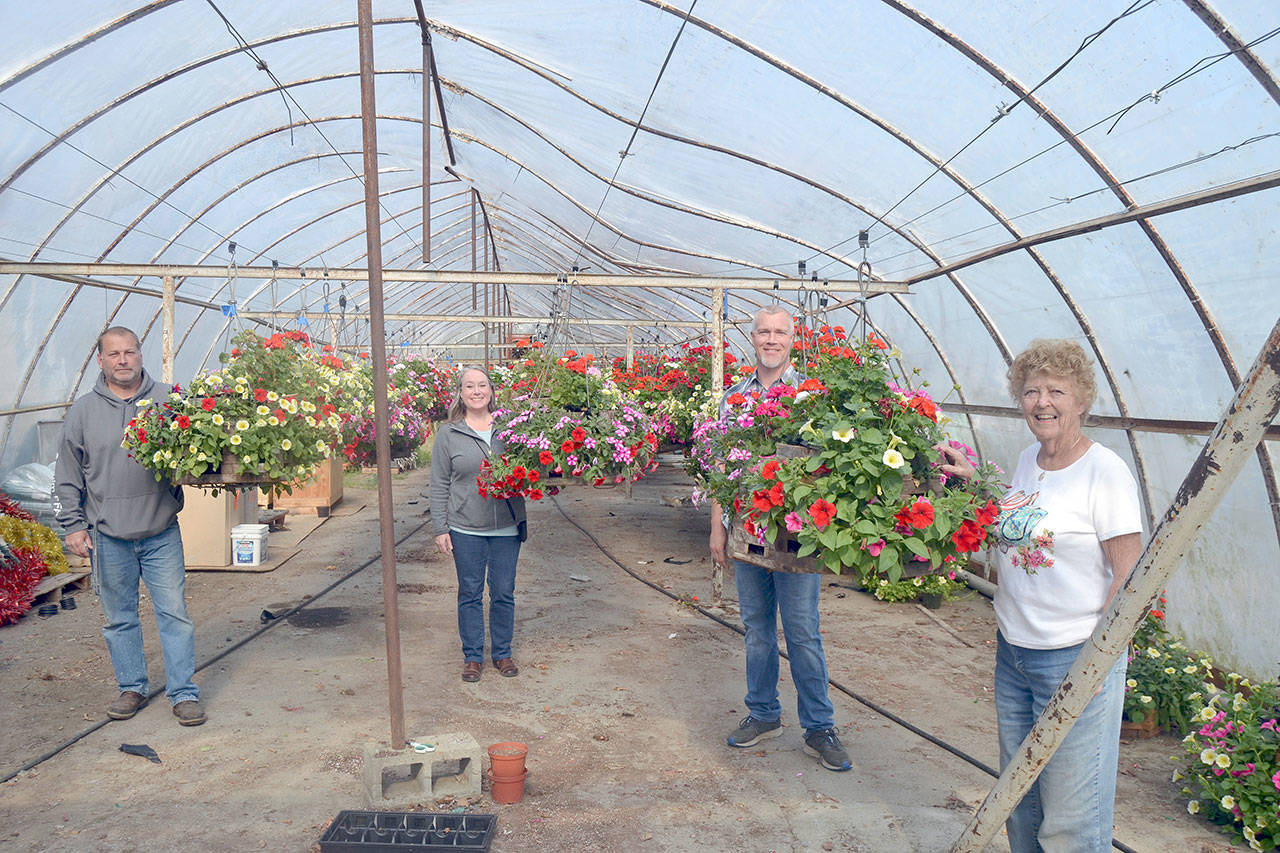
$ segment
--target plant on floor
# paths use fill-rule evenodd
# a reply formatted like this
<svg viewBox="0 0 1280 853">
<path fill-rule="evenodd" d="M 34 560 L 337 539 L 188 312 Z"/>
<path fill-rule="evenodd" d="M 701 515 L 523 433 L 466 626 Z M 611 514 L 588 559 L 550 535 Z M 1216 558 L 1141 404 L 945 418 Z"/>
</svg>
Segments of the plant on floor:
<svg viewBox="0 0 1280 853">
<path fill-rule="evenodd" d="M 1203 693 L 1213 688 L 1206 682 L 1213 678 L 1213 665 L 1208 657 L 1190 650 L 1179 637 L 1167 631 L 1163 619 L 1163 611 L 1157 608 L 1148 613 L 1135 636 L 1129 657 L 1124 706 L 1125 718 L 1137 724 L 1154 717 L 1159 728 L 1172 733 L 1185 734 L 1191 730 L 1196 712 L 1200 709 Z"/>
<path fill-rule="evenodd" d="M 1255 684 L 1234 672 L 1224 676 L 1225 688 L 1209 693 L 1194 722 L 1201 727 L 1184 737 L 1184 767 L 1174 774 L 1174 780 L 1186 782 L 1181 792 L 1190 798 L 1186 807 L 1191 814 L 1200 814 L 1246 842 L 1253 851 L 1270 851 L 1280 847 L 1280 713 L 1280 687 L 1274 682 Z"/>
<path fill-rule="evenodd" d="M 904 563 L 919 562 L 934 570 L 959 562 L 982 546 L 998 511 L 992 498 L 1000 471 L 992 464 L 976 465 L 979 474 L 969 481 L 950 480 L 936 471 L 939 455 L 933 447 L 945 439 L 936 404 L 925 391 L 898 384 L 891 373 L 889 348 L 874 335 L 852 347 L 842 329 L 824 327 L 816 333 L 797 325 L 797 368 L 808 377 L 796 387 L 776 386 L 763 395 L 732 394 L 727 399 L 727 414 L 698 423 L 689 470 L 698 484 L 694 500 L 710 496 L 735 513 L 746 532 L 763 544 L 791 534 L 799 544 L 798 556 L 814 555 L 830 571 L 852 570 L 864 587 L 874 589 L 881 577 L 895 583 L 904 573 Z M 799 452 L 780 453 L 783 445 L 801 445 Z M 951 444 L 971 455 L 972 451 L 956 441 Z"/>
<path fill-rule="evenodd" d="M 12 548 L 0 540 L 0 625 L 15 622 L 30 609 L 36 588 L 47 571 L 47 564 L 39 551 L 33 548 Z"/>
<path fill-rule="evenodd" d="M 62 543 L 57 534 L 50 528 L 36 521 L 28 514 L 22 511 L 26 517 L 0 513 L 0 541 L 6 543 L 10 548 L 37 552 L 45 568 L 51 574 L 58 574 L 69 571 L 69 565 L 63 550 Z"/>
<path fill-rule="evenodd" d="M 954 570 L 944 574 L 930 574 L 909 578 L 902 578 L 894 583 L 883 577 L 877 583 L 872 591 L 876 599 L 888 602 L 901 602 L 914 601 L 924 595 L 933 594 L 942 595 L 945 601 L 966 590 L 966 585 L 956 579 Z"/>
<path fill-rule="evenodd" d="M 165 400 L 140 400 L 137 415 L 129 424 L 122 443 L 139 463 L 155 473 L 157 480 L 199 476 L 220 471 L 225 457 L 234 457 L 242 469 L 268 478 L 273 491 L 290 491 L 289 482 L 309 476 L 318 463 L 332 455 L 344 418 L 363 411 L 367 402 L 352 393 L 350 381 L 337 376 L 346 368 L 336 355 L 315 353 L 305 332 L 298 331 L 277 332 L 264 340 L 248 330 L 235 337 L 231 351 L 220 356 L 223 368 L 198 374 L 185 389 L 177 385 Z"/>
</svg>

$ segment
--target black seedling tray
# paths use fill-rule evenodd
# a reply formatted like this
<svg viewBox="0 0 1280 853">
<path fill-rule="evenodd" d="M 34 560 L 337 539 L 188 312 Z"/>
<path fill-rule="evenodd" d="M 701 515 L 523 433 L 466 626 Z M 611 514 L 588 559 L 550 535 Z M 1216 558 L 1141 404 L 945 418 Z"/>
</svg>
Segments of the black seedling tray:
<svg viewBox="0 0 1280 853">
<path fill-rule="evenodd" d="M 484 853 L 489 850 L 496 825 L 496 814 L 400 812 L 344 810 L 340 812 L 319 840 L 321 853 L 370 853 L 374 851 L 387 851 L 391 853 L 435 853 L 440 850 L 455 853 Z"/>
</svg>

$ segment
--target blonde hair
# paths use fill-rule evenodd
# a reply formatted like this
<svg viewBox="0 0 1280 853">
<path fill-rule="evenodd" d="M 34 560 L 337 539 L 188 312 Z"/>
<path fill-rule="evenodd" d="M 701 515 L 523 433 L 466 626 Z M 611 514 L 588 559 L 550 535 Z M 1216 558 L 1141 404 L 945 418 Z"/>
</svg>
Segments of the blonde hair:
<svg viewBox="0 0 1280 853">
<path fill-rule="evenodd" d="M 490 413 L 496 409 L 494 384 L 490 375 L 484 368 L 476 366 L 461 368 L 454 389 L 454 398 L 448 410 L 446 417 L 446 422 L 453 423 L 460 421 L 465 417 L 466 409 L 462 399 L 462 387 L 465 375 L 468 371 L 475 371 L 481 373 L 489 383 L 491 391 L 490 398 L 486 408 Z"/>
<path fill-rule="evenodd" d="M 1074 341 L 1067 339 L 1035 339 L 1014 359 L 1007 372 L 1009 391 L 1016 404 L 1020 399 L 1027 381 L 1038 373 L 1069 379 L 1075 384 L 1081 398 L 1086 404 L 1086 412 L 1092 407 L 1097 393 L 1092 362 L 1082 347 Z"/>
</svg>

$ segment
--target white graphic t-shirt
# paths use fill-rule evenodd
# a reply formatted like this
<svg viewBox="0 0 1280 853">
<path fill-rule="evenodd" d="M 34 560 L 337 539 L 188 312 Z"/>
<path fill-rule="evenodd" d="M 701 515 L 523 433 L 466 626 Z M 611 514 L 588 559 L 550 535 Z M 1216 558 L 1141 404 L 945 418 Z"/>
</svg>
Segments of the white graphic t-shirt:
<svg viewBox="0 0 1280 853">
<path fill-rule="evenodd" d="M 1114 575 L 1100 544 L 1106 539 L 1142 531 L 1141 512 L 1136 483 L 1126 464 L 1113 452 L 1095 442 L 1077 462 L 1059 471 L 1045 471 L 1035 463 L 1040 446 L 1037 442 L 1022 452 L 1009 490 L 1000 503 L 1000 512 L 993 529 L 997 539 L 998 589 L 994 602 L 999 629 L 1008 643 L 1029 649 L 1060 649 L 1084 642 L 1092 634 L 1102 611 Z"/>
</svg>

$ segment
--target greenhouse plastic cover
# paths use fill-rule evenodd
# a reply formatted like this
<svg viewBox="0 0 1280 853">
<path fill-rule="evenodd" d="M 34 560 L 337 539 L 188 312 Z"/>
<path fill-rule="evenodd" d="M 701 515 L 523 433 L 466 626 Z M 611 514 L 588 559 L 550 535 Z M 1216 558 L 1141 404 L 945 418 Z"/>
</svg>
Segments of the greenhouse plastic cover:
<svg viewBox="0 0 1280 853">
<path fill-rule="evenodd" d="M 865 318 L 948 403 L 1009 408 L 1006 365 L 1034 337 L 1076 338 L 1099 363 L 1098 415 L 1158 421 L 1217 421 L 1280 315 L 1277 191 L 1260 182 L 1280 167 L 1280 7 L 1268 0 L 898 2 L 579 0 L 575 2 L 423 2 L 444 103 L 431 102 L 431 261 L 423 262 L 423 38 L 413 0 L 373 3 L 382 260 L 389 269 L 472 270 L 472 191 L 480 206 L 482 268 L 566 274 L 565 287 L 506 286 L 502 311 L 520 317 L 574 316 L 634 319 L 637 346 L 678 343 L 692 334 L 663 321 L 706 321 L 715 310 L 708 290 L 595 288 L 573 284 L 569 271 L 795 277 L 799 260 L 818 281 L 859 278 L 912 282 L 909 293 L 871 297 Z M 7 48 L 0 64 L 0 258 L 19 262 L 197 264 L 227 269 L 227 275 L 177 281 L 175 376 L 180 380 L 211 364 L 240 320 L 223 310 L 331 313 L 314 335 L 354 348 L 368 343 L 366 281 L 319 274 L 301 282 L 238 278 L 231 265 L 343 269 L 366 264 L 356 2 L 199 0 L 138 3 L 51 0 L 0 7 Z M 149 371 L 160 374 L 161 303 L 157 277 L 23 275 L 0 276 L 6 382 L 0 388 L 0 474 L 42 456 L 40 429 L 96 380 L 92 341 L 109 324 L 139 330 Z M 1280 660 L 1276 474 L 1273 445 L 1262 443 L 1169 586 L 1172 625 L 1228 663 L 1274 677 Z M 1163 514 L 1205 438 L 1138 427 L 1090 430 L 1138 473 L 1150 528 Z M 1245 188 L 1214 201 L 1001 253 L 948 274 L 929 276 L 939 266 L 1024 237 L 1238 183 Z M 388 313 L 475 314 L 471 284 L 387 283 Z M 1018 418 L 969 412 L 955 417 L 956 433 L 1008 468 L 1030 437 Z M 391 348 L 478 341 L 476 323 L 394 321 L 386 325 Z M 744 353 L 743 321 L 774 294 L 740 289 L 728 293 L 729 346 Z M 569 326 L 562 342 L 621 352 L 624 326 Z M 853 327 L 856 306 L 830 309 L 823 319 Z M 776 295 L 802 309 L 817 302 L 792 291 Z"/>
</svg>

